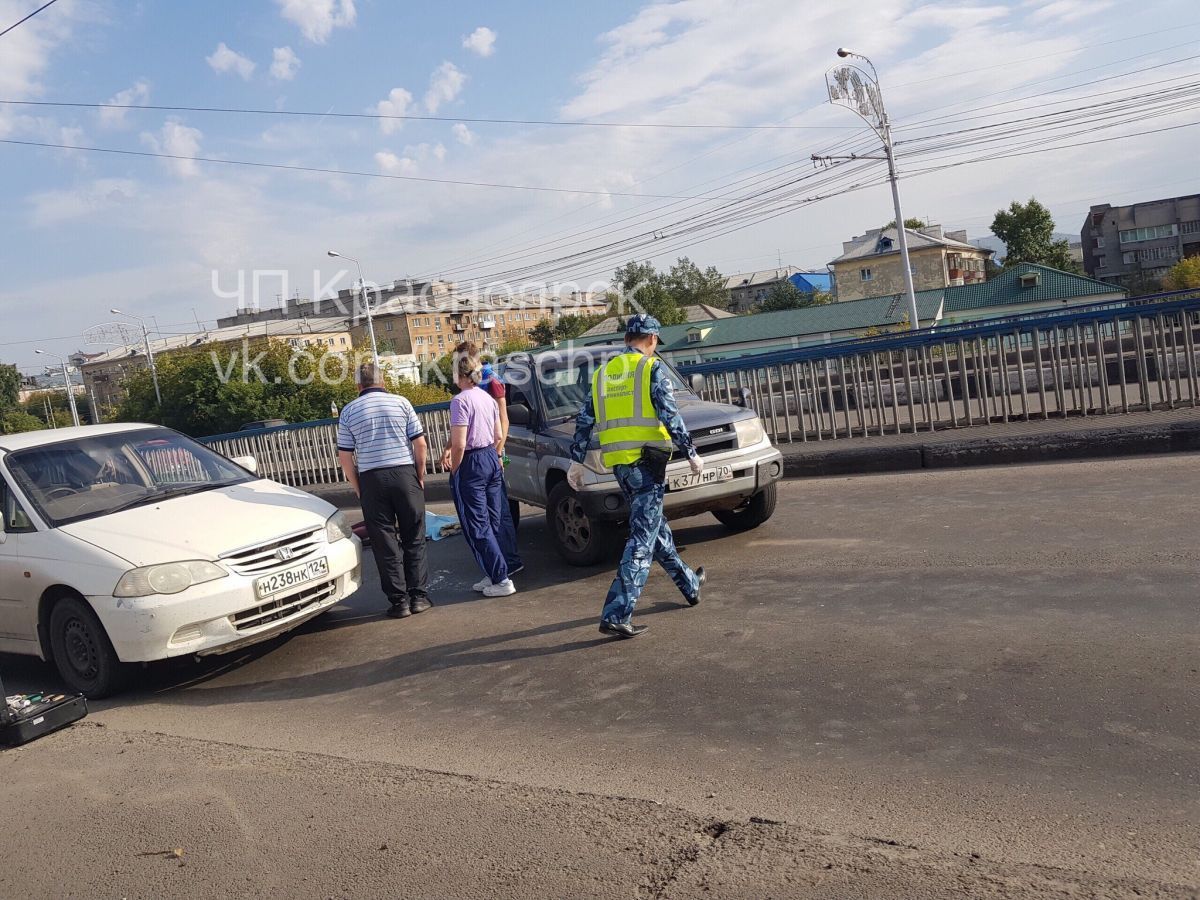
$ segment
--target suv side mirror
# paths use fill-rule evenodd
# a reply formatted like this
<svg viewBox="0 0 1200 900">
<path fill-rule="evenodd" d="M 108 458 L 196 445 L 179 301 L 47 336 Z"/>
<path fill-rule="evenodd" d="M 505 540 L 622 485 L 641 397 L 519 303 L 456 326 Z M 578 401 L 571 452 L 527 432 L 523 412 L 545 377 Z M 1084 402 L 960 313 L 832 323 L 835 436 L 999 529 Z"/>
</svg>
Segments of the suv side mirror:
<svg viewBox="0 0 1200 900">
<path fill-rule="evenodd" d="M 510 425 L 516 425 L 524 427 L 529 427 L 532 422 L 532 413 L 529 407 L 523 403 L 515 403 L 508 406 L 508 414 Z"/>
<path fill-rule="evenodd" d="M 734 401 L 735 405 L 745 408 L 749 408 L 749 402 L 752 395 L 750 388 L 746 387 L 740 388 Z"/>
<path fill-rule="evenodd" d="M 703 396 L 703 393 L 706 387 L 706 381 L 703 375 L 697 374 L 693 374 L 690 378 L 690 385 L 692 392 L 699 396 Z"/>
</svg>

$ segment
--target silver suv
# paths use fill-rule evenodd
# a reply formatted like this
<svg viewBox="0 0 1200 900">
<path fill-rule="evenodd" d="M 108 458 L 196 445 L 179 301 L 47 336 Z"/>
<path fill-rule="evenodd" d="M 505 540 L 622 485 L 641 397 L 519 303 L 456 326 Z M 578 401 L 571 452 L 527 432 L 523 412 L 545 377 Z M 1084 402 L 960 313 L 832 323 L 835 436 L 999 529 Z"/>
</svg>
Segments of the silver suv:
<svg viewBox="0 0 1200 900">
<path fill-rule="evenodd" d="M 592 372 L 622 349 L 615 346 L 516 354 L 507 358 L 499 369 L 507 388 L 510 431 L 506 449 L 510 462 L 506 474 L 510 498 L 545 509 L 547 522 L 561 556 L 569 563 L 581 566 L 593 565 L 615 550 L 622 540 L 629 509 L 614 475 L 603 467 L 595 439 L 589 449 L 584 489 L 576 493 L 566 483 L 575 418 L 590 389 Z M 745 407 L 704 401 L 664 359 L 680 411 L 706 467 L 699 479 L 692 475 L 686 461 L 677 452 L 668 468 L 665 508 L 670 519 L 710 512 L 733 532 L 758 527 L 773 514 L 776 504 L 776 484 L 783 474 L 782 456 L 769 440 L 756 413 Z"/>
</svg>

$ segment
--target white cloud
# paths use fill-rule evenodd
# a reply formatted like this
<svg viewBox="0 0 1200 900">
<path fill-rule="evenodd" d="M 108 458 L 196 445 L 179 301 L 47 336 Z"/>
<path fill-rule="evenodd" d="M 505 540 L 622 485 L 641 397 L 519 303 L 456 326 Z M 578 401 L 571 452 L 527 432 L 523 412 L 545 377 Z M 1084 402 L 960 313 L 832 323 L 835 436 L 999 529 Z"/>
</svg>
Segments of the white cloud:
<svg viewBox="0 0 1200 900">
<path fill-rule="evenodd" d="M 419 168 L 416 160 L 407 156 L 401 157 L 389 151 L 380 151 L 375 154 L 374 159 L 379 169 L 386 174 L 395 174 L 408 175 L 415 174 Z"/>
<path fill-rule="evenodd" d="M 301 65 L 301 61 L 290 46 L 274 48 L 272 63 L 270 69 L 271 76 L 277 80 L 288 81 L 294 79 L 297 71 Z"/>
<path fill-rule="evenodd" d="M 194 159 L 199 153 L 201 140 L 203 136 L 200 130 L 185 125 L 176 119 L 170 119 L 164 125 L 158 135 L 144 131 L 141 135 L 142 142 L 156 153 L 167 154 L 175 158 L 166 161 L 170 170 L 182 179 L 197 176 L 199 169 Z"/>
<path fill-rule="evenodd" d="M 451 130 L 454 137 L 458 142 L 464 145 L 469 146 L 474 145 L 476 136 L 465 123 L 456 123 Z"/>
<path fill-rule="evenodd" d="M 407 114 L 413 101 L 413 95 L 403 88 L 393 88 L 389 93 L 388 98 L 375 105 L 377 114 L 385 116 L 403 116 Z M 380 130 L 385 134 L 391 134 L 401 129 L 404 123 L 403 119 L 379 119 Z"/>
<path fill-rule="evenodd" d="M 276 0 L 282 16 L 299 27 L 304 36 L 313 43 L 321 44 L 326 42 L 334 28 L 349 27 L 355 23 L 356 15 L 354 0 Z"/>
<path fill-rule="evenodd" d="M 447 153 L 445 146 L 439 142 L 435 144 L 424 142 L 419 144 L 405 146 L 403 150 L 404 156 L 418 162 L 422 162 L 432 159 L 441 162 L 445 160 Z"/>
<path fill-rule="evenodd" d="M 148 82 L 139 79 L 133 86 L 119 92 L 109 99 L 108 103 L 118 106 L 145 104 L 149 100 L 150 92 Z M 104 108 L 99 111 L 99 121 L 104 127 L 117 128 L 126 126 L 127 109 L 118 108 Z"/>
<path fill-rule="evenodd" d="M 480 26 L 469 35 L 465 36 L 462 41 L 462 46 L 481 57 L 490 57 L 495 52 L 496 32 L 486 26 Z"/>
<path fill-rule="evenodd" d="M 134 180 L 119 178 L 100 178 L 78 188 L 66 190 L 51 190 L 32 195 L 29 199 L 31 206 L 30 222 L 35 227 L 55 226 L 99 213 L 108 213 L 115 207 L 131 203 L 138 196 L 139 186 Z"/>
<path fill-rule="evenodd" d="M 205 59 L 213 71 L 219 74 L 235 73 L 244 80 L 250 79 L 256 67 L 255 63 L 246 57 L 229 48 L 225 43 L 221 42 L 213 53 Z"/>
<path fill-rule="evenodd" d="M 430 85 L 424 99 L 425 106 L 429 113 L 434 113 L 445 103 L 451 102 L 458 97 L 466 83 L 467 75 L 449 61 L 445 61 L 431 74 Z"/>
</svg>

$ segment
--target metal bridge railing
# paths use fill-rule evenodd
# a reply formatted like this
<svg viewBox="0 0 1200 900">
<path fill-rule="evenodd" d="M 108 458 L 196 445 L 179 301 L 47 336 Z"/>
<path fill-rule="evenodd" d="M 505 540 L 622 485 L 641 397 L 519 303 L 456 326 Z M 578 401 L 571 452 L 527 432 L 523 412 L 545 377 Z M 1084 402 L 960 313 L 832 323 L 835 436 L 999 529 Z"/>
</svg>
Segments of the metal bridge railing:
<svg viewBox="0 0 1200 900">
<path fill-rule="evenodd" d="M 1009 319 L 999 319 L 683 367 L 685 372 L 704 376 L 704 399 L 736 403 L 742 397 L 757 411 L 775 442 L 799 442 L 959 428 L 1002 422 L 1114 414 L 1197 405 L 1200 395 L 1197 358 L 1198 292 L 1177 293 Z"/>
<path fill-rule="evenodd" d="M 339 463 L 336 442 L 337 419 L 326 419 L 306 423 L 199 438 L 200 442 L 227 457 L 254 456 L 258 465 L 258 472 L 262 477 L 299 487 L 318 484 L 336 484 L 345 482 Z M 449 403 L 416 407 L 424 427 L 428 446 L 427 472 L 432 473 L 440 470 L 439 461 L 449 439 Z"/>
</svg>

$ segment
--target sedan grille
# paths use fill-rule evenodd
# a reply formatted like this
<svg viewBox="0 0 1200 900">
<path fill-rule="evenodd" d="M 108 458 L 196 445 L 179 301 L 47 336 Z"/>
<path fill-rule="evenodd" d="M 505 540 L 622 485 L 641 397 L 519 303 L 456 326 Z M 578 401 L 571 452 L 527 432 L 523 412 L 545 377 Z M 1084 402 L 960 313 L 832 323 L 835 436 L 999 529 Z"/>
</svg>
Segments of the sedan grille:
<svg viewBox="0 0 1200 900">
<path fill-rule="evenodd" d="M 236 574 L 248 576 L 257 576 L 294 562 L 300 561 L 314 553 L 322 542 L 322 531 L 311 531 L 300 534 L 287 536 L 253 547 L 224 553 L 220 557 Z"/>
<path fill-rule="evenodd" d="M 258 606 L 229 616 L 235 630 L 242 632 L 285 619 L 319 605 L 332 597 L 336 589 L 336 580 L 308 586 L 296 593 L 272 599 Z"/>
</svg>

